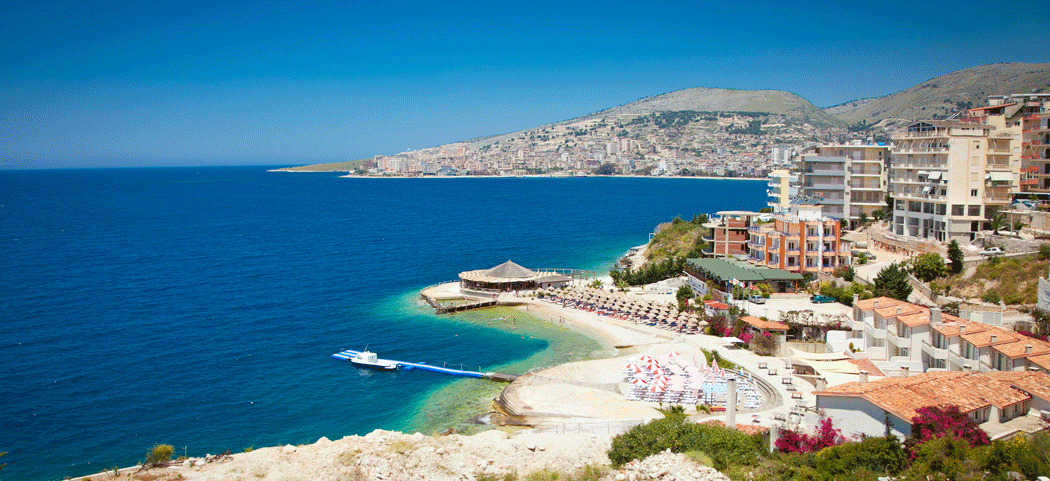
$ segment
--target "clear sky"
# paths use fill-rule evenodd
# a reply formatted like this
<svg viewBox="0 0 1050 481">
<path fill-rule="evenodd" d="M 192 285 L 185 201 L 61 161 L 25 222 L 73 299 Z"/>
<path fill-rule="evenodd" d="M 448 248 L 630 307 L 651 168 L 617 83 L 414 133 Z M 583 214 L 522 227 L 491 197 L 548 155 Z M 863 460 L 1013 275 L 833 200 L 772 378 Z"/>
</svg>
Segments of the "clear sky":
<svg viewBox="0 0 1050 481">
<path fill-rule="evenodd" d="M 355 0 L 327 3 L 285 1 L 260 3 L 76 1 L 57 2 L 1 0 L 0 5 L 0 168 L 118 165 L 291 164 L 353 160 L 538 126 L 678 89 L 697 87 L 788 90 L 824 107 L 855 99 L 889 94 L 954 70 L 990 62 L 1050 62 L 1049 1 L 793 2 L 789 1 L 669 2 L 563 1 L 553 2 L 374 2 Z"/>
</svg>

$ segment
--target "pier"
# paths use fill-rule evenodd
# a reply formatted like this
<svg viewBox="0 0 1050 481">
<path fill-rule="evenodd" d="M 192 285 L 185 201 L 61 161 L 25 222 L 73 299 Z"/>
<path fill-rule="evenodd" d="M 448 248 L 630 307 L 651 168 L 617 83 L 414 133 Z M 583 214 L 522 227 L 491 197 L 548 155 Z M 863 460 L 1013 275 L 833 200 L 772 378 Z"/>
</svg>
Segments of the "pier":
<svg viewBox="0 0 1050 481">
<path fill-rule="evenodd" d="M 416 362 L 396 361 L 399 369 L 410 370 L 417 369 L 454 376 L 487 379 L 502 382 L 511 382 L 519 376 L 511 374 L 489 372 L 485 373 L 478 371 L 472 371 L 460 369 L 455 369 L 427 364 L 422 362 Z M 357 356 L 361 352 L 352 350 L 345 350 L 334 354 L 333 353 L 332 358 L 340 361 L 347 362 L 353 357 Z"/>
</svg>

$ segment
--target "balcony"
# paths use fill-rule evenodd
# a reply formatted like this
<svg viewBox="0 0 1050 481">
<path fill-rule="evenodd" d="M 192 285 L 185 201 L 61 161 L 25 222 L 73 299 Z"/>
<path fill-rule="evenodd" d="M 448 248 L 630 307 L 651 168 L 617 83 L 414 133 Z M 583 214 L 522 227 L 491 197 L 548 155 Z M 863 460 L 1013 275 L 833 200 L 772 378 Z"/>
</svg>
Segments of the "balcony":
<svg viewBox="0 0 1050 481">
<path fill-rule="evenodd" d="M 884 329 L 879 329 L 874 327 L 870 325 L 864 325 L 865 335 L 875 339 L 881 339 L 885 340 L 887 337 L 887 331 Z"/>
<path fill-rule="evenodd" d="M 974 372 L 978 372 L 980 369 L 980 365 L 979 361 L 965 358 L 953 352 L 948 351 L 948 359 L 950 363 L 959 367 L 959 370 L 963 370 L 969 367 Z"/>
<path fill-rule="evenodd" d="M 807 171 L 802 173 L 808 176 L 845 176 L 845 170 L 818 169 L 814 169 L 811 171 Z"/>
<path fill-rule="evenodd" d="M 946 349 L 936 347 L 925 341 L 922 341 L 922 351 L 934 359 L 947 360 L 949 351 Z"/>
</svg>

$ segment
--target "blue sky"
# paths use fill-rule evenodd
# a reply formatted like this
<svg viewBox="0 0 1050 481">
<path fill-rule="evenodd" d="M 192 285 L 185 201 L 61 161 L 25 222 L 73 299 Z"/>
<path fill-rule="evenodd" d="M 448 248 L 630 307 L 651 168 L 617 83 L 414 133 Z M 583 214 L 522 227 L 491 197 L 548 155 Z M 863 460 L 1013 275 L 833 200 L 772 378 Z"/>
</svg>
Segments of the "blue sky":
<svg viewBox="0 0 1050 481">
<path fill-rule="evenodd" d="M 709 87 L 790 90 L 823 107 L 855 99 L 889 94 L 951 71 L 991 62 L 1050 62 L 1050 37 L 1042 26 L 1050 15 L 1050 2 L 826 2 L 406 2 L 236 2 L 56 2 L 0 1 L 0 167 L 26 168 L 111 165 L 292 164 L 352 160 L 538 126 L 682 88 Z"/>
</svg>

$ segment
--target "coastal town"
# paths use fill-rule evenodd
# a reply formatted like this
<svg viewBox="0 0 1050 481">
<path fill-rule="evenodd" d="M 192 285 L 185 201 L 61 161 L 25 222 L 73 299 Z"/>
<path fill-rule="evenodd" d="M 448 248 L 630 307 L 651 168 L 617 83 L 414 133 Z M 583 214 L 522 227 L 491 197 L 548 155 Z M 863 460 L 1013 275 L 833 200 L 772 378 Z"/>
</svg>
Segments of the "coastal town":
<svg viewBox="0 0 1050 481">
<path fill-rule="evenodd" d="M 654 242 L 631 249 L 610 275 L 575 269 L 531 269 L 512 262 L 460 272 L 459 281 L 428 287 L 421 296 L 440 313 L 508 305 L 538 319 L 584 332 L 601 340 L 613 355 L 509 375 L 486 420 L 502 429 L 466 437 L 450 432 L 441 437 L 382 432 L 297 447 L 270 448 L 234 456 L 188 459 L 166 469 L 184 479 L 248 479 L 246 474 L 284 468 L 279 459 L 292 457 L 335 480 L 348 473 L 366 479 L 395 479 L 408 473 L 421 479 L 515 479 L 511 473 L 541 469 L 556 473 L 589 472 L 597 479 L 751 479 L 756 469 L 799 469 L 790 458 L 762 458 L 760 452 L 802 453 L 851 448 L 863 451 L 874 442 L 902 461 L 860 466 L 863 479 L 913 475 L 946 457 L 969 463 L 966 474 L 1009 473 L 1013 479 L 1045 479 L 1047 433 L 1050 428 L 1050 295 L 1047 205 L 1050 196 L 1050 93 L 989 96 L 988 103 L 950 120 L 919 120 L 903 124 L 884 142 L 850 141 L 812 145 L 791 156 L 784 169 L 769 173 L 768 207 L 760 211 L 724 211 L 661 225 L 657 232 L 684 223 L 702 230 L 699 255 L 678 260 L 653 258 Z M 693 425 L 736 433 L 759 445 L 759 461 L 743 461 L 708 446 L 702 456 L 683 456 L 684 448 L 641 437 L 647 426 L 663 422 L 671 430 Z M 1034 296 L 987 296 L 990 291 L 950 289 L 949 271 L 971 276 L 983 267 L 1018 261 L 1040 264 L 1043 275 L 1031 282 Z M 968 453 L 998 452 L 1008 460 L 998 467 L 974 464 L 985 455 L 944 453 L 946 448 Z M 658 280 L 642 275 L 665 270 Z M 918 458 L 906 464 L 904 449 Z M 786 479 L 767 474 L 755 479 Z"/>
</svg>

